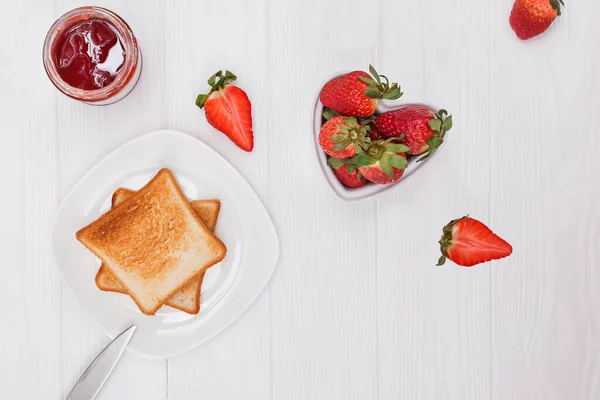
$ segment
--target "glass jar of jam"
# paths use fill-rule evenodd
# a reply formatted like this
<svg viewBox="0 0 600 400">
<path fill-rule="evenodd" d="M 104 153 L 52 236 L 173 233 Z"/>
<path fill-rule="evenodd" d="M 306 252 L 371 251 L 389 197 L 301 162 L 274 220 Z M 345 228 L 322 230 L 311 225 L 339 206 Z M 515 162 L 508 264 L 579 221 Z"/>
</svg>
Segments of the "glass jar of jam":
<svg viewBox="0 0 600 400">
<path fill-rule="evenodd" d="M 125 97 L 135 86 L 140 76 L 142 65 L 141 53 L 136 39 L 131 29 L 123 19 L 109 10 L 98 7 L 80 7 L 67 12 L 54 23 L 47 34 L 43 50 L 43 61 L 45 69 L 52 83 L 64 94 L 74 99 L 93 105 L 104 105 L 114 103 Z"/>
</svg>

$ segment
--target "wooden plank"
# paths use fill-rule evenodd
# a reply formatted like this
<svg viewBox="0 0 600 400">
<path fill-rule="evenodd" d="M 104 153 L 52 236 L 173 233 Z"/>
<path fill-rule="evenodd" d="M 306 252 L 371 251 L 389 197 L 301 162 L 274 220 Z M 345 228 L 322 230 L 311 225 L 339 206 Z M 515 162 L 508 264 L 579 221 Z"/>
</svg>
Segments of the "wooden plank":
<svg viewBox="0 0 600 400">
<path fill-rule="evenodd" d="M 269 122 L 273 115 L 269 110 L 268 95 L 275 87 L 266 64 L 267 24 L 264 1 L 247 2 L 239 0 L 226 3 L 188 1 L 165 3 L 164 11 L 166 24 L 164 33 L 166 86 L 167 127 L 189 133 L 210 145 L 238 168 L 264 201 L 267 194 L 267 156 L 273 148 L 268 140 Z M 258 301 L 233 324 L 208 342 L 186 354 L 168 361 L 169 399 L 181 399 L 210 396 L 221 399 L 269 399 L 271 372 L 271 316 L 269 296 L 268 292 L 262 294 Z M 245 153 L 231 142 L 227 137 L 210 126 L 201 110 L 195 104 L 196 95 L 208 91 L 207 79 L 217 71 L 228 69 L 238 76 L 238 85 L 246 91 L 252 102 L 255 148 L 252 153 Z"/>
<path fill-rule="evenodd" d="M 599 371 L 600 299 L 598 265 L 600 258 L 598 250 L 600 193 L 596 184 L 600 168 L 597 158 L 600 145 L 595 128 L 600 122 L 600 101 L 595 93 L 600 84 L 597 69 L 600 48 L 595 21 L 600 17 L 598 2 L 583 0 L 568 5 L 562 17 L 542 36 L 527 42 L 518 41 L 504 20 L 495 21 L 491 26 L 496 33 L 491 54 L 491 95 L 494 112 L 491 116 L 492 160 L 493 165 L 491 207 L 493 228 L 514 244 L 514 255 L 506 261 L 493 266 L 492 336 L 494 399 L 532 400 L 595 399 L 600 397 Z M 493 7 L 493 13 L 508 16 L 510 5 L 497 3 Z M 507 148 L 509 155 L 498 150 Z"/>
<path fill-rule="evenodd" d="M 461 269 L 450 262 L 444 267 L 435 267 L 439 254 L 439 241 L 442 227 L 451 220 L 469 213 L 484 220 L 489 217 L 490 138 L 488 134 L 490 109 L 487 50 L 489 45 L 488 15 L 486 2 L 433 1 L 405 2 L 382 0 L 380 16 L 381 44 L 378 61 L 379 68 L 389 76 L 399 79 L 405 92 L 403 99 L 408 102 L 423 102 L 446 108 L 454 115 L 454 128 L 449 134 L 446 146 L 435 160 L 409 182 L 378 201 L 377 227 L 378 303 L 378 346 L 380 378 L 379 399 L 490 399 L 490 268 Z"/>
<path fill-rule="evenodd" d="M 4 187 L 2 205 L 4 213 L 0 237 L 5 258 L 3 262 L 4 278 L 0 284 L 0 298 L 4 306 L 3 330 L 0 334 L 0 373 L 4 378 L 0 390 L 0 398 L 48 398 L 49 393 L 56 397 L 61 393 L 61 291 L 60 280 L 53 267 L 47 228 L 56 204 L 55 190 L 57 179 L 55 164 L 56 150 L 54 90 L 49 83 L 41 65 L 41 40 L 45 35 L 49 21 L 44 15 L 52 13 L 52 4 L 10 3 L 0 5 L 1 15 L 10 16 L 0 27 L 0 35 L 5 39 L 0 42 L 0 63 L 3 67 L 0 82 L 3 94 L 0 98 L 0 106 L 3 111 L 3 143 L 0 150 L 0 168 L 6 181 Z"/>
<path fill-rule="evenodd" d="M 278 111 L 270 117 L 269 143 L 276 150 L 269 154 L 269 185 L 268 203 L 270 211 L 276 218 L 281 240 L 280 268 L 271 284 L 273 315 L 273 386 L 272 399 L 374 399 L 377 391 L 377 287 L 375 243 L 377 221 L 374 203 L 342 205 L 320 175 L 312 144 L 312 102 L 322 81 L 334 72 L 367 67 L 376 55 L 378 38 L 377 21 L 365 16 L 378 12 L 377 2 L 341 1 L 322 1 L 318 0 L 283 2 L 270 0 L 269 5 L 269 75 L 277 88 L 271 91 L 270 106 Z"/>
</svg>

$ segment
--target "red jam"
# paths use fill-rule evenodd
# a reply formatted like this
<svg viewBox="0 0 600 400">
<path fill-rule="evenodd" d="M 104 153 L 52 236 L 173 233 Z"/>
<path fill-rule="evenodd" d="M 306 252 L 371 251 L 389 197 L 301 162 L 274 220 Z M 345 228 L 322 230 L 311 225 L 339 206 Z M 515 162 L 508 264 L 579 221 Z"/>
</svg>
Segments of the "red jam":
<svg viewBox="0 0 600 400">
<path fill-rule="evenodd" d="M 116 30 L 111 24 L 104 20 L 96 18 L 75 23 L 64 33 L 58 36 L 53 47 L 53 59 L 60 76 L 67 84 L 73 87 L 85 90 L 93 90 L 100 89 L 112 83 L 125 63 L 126 51 Z"/>
</svg>

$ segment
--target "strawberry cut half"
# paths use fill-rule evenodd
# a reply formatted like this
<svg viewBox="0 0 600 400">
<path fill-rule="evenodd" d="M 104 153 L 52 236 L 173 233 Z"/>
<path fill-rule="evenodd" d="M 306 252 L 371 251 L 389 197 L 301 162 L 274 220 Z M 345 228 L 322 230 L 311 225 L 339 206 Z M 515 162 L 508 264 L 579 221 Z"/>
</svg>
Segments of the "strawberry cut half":
<svg viewBox="0 0 600 400">
<path fill-rule="evenodd" d="M 201 108 L 204 108 L 207 120 L 213 127 L 223 133 L 241 149 L 248 152 L 252 151 L 254 147 L 254 136 L 252 128 L 252 122 L 251 103 L 246 93 L 241 89 L 231 83 L 237 79 L 235 75 L 228 70 L 224 74 L 220 71 L 209 78 L 208 83 L 211 87 L 209 94 L 199 94 L 196 100 L 196 105 Z"/>
<path fill-rule="evenodd" d="M 511 255 L 513 250 L 510 244 L 495 234 L 483 223 L 467 216 L 452 221 L 443 228 L 443 235 L 439 242 L 442 255 L 438 261 L 438 266 L 443 265 L 447 258 L 460 266 L 469 267 L 482 263 L 503 258 Z"/>
</svg>

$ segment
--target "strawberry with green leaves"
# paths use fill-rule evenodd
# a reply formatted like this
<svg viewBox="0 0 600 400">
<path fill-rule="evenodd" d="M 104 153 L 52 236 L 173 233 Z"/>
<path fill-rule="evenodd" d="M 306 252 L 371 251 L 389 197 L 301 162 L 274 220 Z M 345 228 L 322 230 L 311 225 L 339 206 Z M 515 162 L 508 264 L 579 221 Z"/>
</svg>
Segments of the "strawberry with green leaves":
<svg viewBox="0 0 600 400">
<path fill-rule="evenodd" d="M 397 83 L 390 84 L 388 78 L 384 75 L 379 75 L 371 65 L 369 68 L 371 75 L 363 71 L 354 71 L 332 80 L 325 84 L 320 94 L 320 101 L 324 106 L 344 115 L 359 117 L 368 117 L 374 114 L 377 108 L 380 99 L 395 100 L 402 96 L 401 89 Z"/>
<path fill-rule="evenodd" d="M 357 155 L 354 160 L 359 170 L 365 178 L 371 182 L 381 184 L 389 184 L 398 181 L 402 176 L 408 165 L 405 154 L 409 149 L 407 146 L 400 143 L 401 138 L 390 138 L 392 139 L 376 141 L 371 144 L 365 153 Z"/>
<path fill-rule="evenodd" d="M 360 125 L 355 117 L 334 116 L 321 127 L 319 138 L 319 144 L 324 151 L 332 157 L 340 159 L 353 157 L 367 149 L 370 140 L 367 136 L 367 128 Z"/>
<path fill-rule="evenodd" d="M 340 182 L 344 185 L 351 188 L 356 188 L 361 187 L 367 184 L 367 180 L 361 174 L 353 160 L 354 159 L 339 159 L 331 157 L 328 160 L 328 165 L 332 167 L 334 173 Z"/>
<path fill-rule="evenodd" d="M 561 15 L 561 5 L 564 6 L 563 0 L 516 0 L 513 6 L 509 21 L 511 26 L 520 40 L 527 40 L 539 35 L 547 30 L 557 17 Z"/>
<path fill-rule="evenodd" d="M 386 138 L 398 137 L 404 134 L 404 139 L 402 142 L 410 148 L 407 154 L 414 155 L 425 155 L 417 161 L 422 161 L 430 157 L 433 152 L 443 143 L 446 134 L 452 127 L 452 116 L 445 110 L 441 110 L 435 114 L 429 108 L 419 105 L 411 105 L 402 108 L 384 113 L 380 115 L 376 118 L 376 125 L 378 132 Z"/>
<path fill-rule="evenodd" d="M 443 235 L 439 242 L 442 254 L 437 265 L 443 265 L 447 258 L 460 266 L 471 267 L 478 264 L 507 257 L 512 254 L 512 246 L 504 240 L 492 232 L 488 227 L 478 220 L 466 216 L 452 221 L 443 228 Z"/>
<path fill-rule="evenodd" d="M 201 94 L 197 96 L 196 105 L 201 108 L 204 108 L 207 120 L 213 127 L 222 132 L 227 136 L 239 147 L 245 151 L 249 152 L 253 150 L 254 144 L 254 137 L 252 127 L 252 123 L 251 104 L 247 95 L 243 90 L 231 83 L 237 79 L 235 75 L 228 70 L 224 74 L 220 70 L 208 79 L 208 83 L 211 87 L 209 94 Z"/>
</svg>

